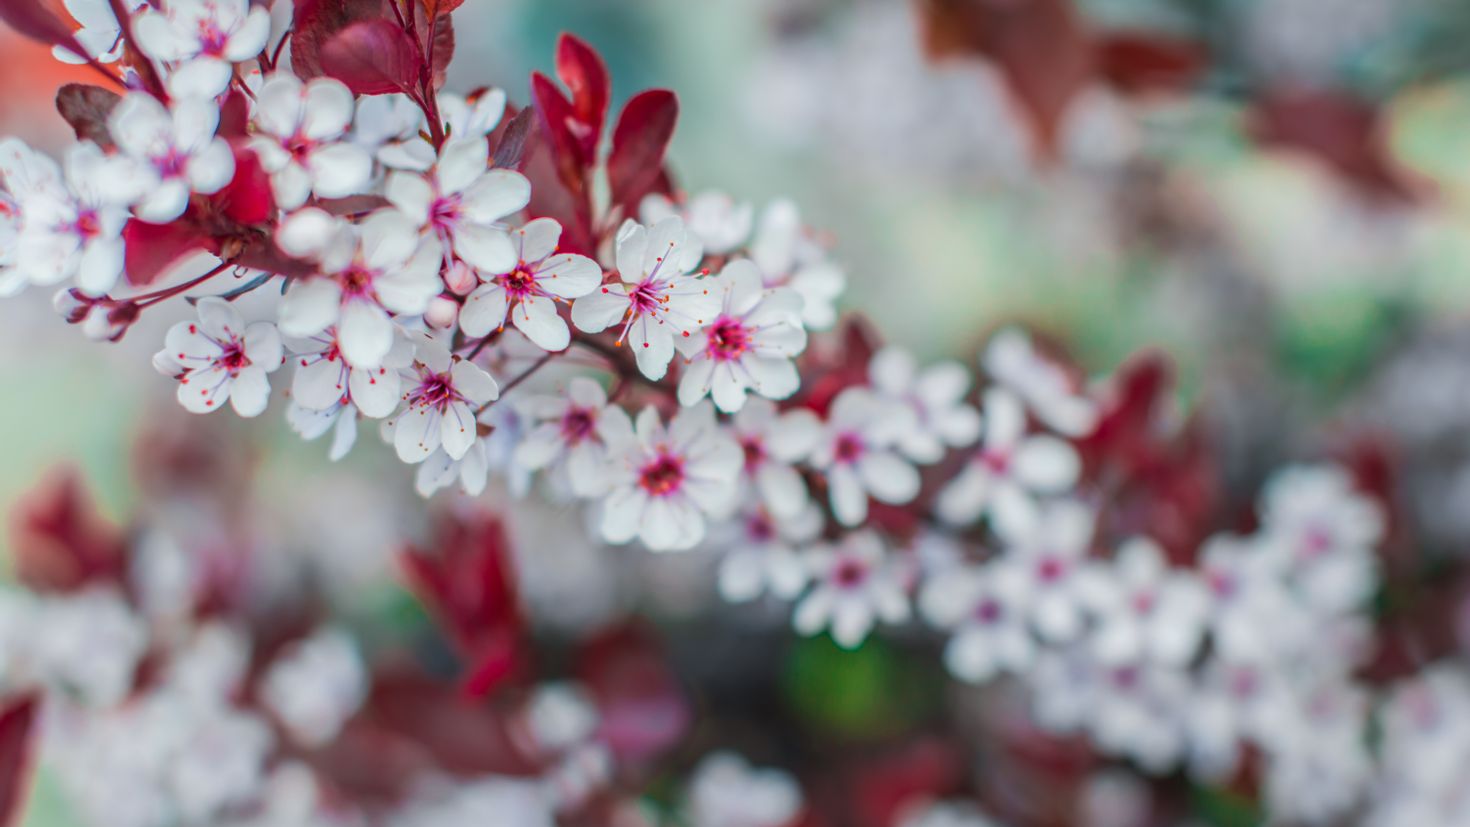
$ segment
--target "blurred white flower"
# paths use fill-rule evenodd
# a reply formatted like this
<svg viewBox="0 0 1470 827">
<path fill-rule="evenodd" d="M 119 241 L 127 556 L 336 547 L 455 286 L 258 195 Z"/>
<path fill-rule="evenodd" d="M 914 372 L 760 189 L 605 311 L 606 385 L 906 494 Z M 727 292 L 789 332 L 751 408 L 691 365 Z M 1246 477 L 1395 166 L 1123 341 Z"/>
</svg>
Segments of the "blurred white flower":
<svg viewBox="0 0 1470 827">
<path fill-rule="evenodd" d="M 805 553 L 807 567 L 814 585 L 796 606 L 792 624 L 801 635 L 812 635 L 829 628 L 834 641 L 841 647 L 851 649 L 860 645 L 878 621 L 895 624 L 909 620 L 910 608 L 901 571 L 889 557 L 881 540 L 872 532 L 862 531 L 847 535 L 840 543 L 819 545 Z"/>
</svg>

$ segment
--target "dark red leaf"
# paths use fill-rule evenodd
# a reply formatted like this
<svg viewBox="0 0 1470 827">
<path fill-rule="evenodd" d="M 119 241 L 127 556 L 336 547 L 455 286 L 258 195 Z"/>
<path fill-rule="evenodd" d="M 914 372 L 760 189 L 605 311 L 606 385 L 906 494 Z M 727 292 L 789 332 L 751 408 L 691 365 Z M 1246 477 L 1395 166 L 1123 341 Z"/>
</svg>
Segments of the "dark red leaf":
<svg viewBox="0 0 1470 827">
<path fill-rule="evenodd" d="M 626 214 L 632 214 L 639 202 L 656 184 L 663 169 L 663 160 L 674 131 L 678 115 L 677 97 L 668 90 L 655 89 L 642 92 L 630 99 L 624 107 L 614 130 L 607 171 L 612 204 L 624 206 Z"/>
<path fill-rule="evenodd" d="M 86 56 L 86 52 L 76 40 L 71 26 L 40 0 L 0 0 L 0 19 L 20 34 L 47 44 L 63 46 L 79 56 Z"/>
<path fill-rule="evenodd" d="M 583 165 L 594 163 L 609 104 L 610 81 L 606 66 L 596 51 L 576 36 L 565 33 L 559 39 L 555 58 L 556 73 L 571 93 L 572 120 L 569 125 L 575 139 Z"/>
<path fill-rule="evenodd" d="M 559 178 L 568 191 L 580 196 L 585 188 L 585 170 L 590 162 L 584 160 L 572 127 L 576 122 L 572 105 L 553 81 L 536 71 L 532 76 L 532 93 L 535 103 L 535 109 L 540 113 L 544 136 Z"/>
<path fill-rule="evenodd" d="M 423 6 L 426 14 L 431 18 L 437 16 L 449 14 L 461 6 L 465 0 L 423 0 Z"/>
<path fill-rule="evenodd" d="M 687 731 L 692 718 L 692 710 L 685 692 L 667 663 L 661 645 L 649 627 L 631 624 L 608 629 L 584 646 L 577 659 L 580 680 L 587 685 L 596 699 L 601 715 L 600 736 L 620 758 L 635 761 L 649 760 L 675 745 Z"/>
<path fill-rule="evenodd" d="M 35 725 L 41 701 L 35 694 L 28 694 L 11 701 L 0 709 L 0 827 L 7 827 L 18 823 L 31 779 L 36 749 Z"/>
<path fill-rule="evenodd" d="M 426 47 L 426 53 L 432 60 L 432 85 L 436 90 L 443 85 L 448 67 L 454 54 L 456 41 L 451 16 L 442 13 L 434 18 L 433 33 Z M 423 12 L 419 11 L 419 31 L 429 31 L 428 20 L 423 16 Z"/>
<path fill-rule="evenodd" d="M 396 24 L 385 20 L 371 20 L 352 24 L 331 37 L 321 48 L 320 59 L 324 73 L 343 82 L 356 94 L 365 95 L 390 94 L 414 89 L 420 72 L 419 58 L 411 36 Z"/>
<path fill-rule="evenodd" d="M 1325 90 L 1288 89 L 1269 92 L 1257 102 L 1251 124 L 1251 131 L 1258 140 L 1268 145 L 1292 149 L 1315 157 L 1367 194 L 1394 199 L 1406 199 L 1414 196 L 1417 186 L 1395 162 L 1387 146 L 1381 112 L 1374 106 L 1344 93 Z"/>
<path fill-rule="evenodd" d="M 221 137 L 232 139 L 245 137 L 248 126 L 250 107 L 249 99 L 240 91 L 236 89 L 231 89 L 226 96 L 221 106 L 220 118 L 217 133 Z"/>
<path fill-rule="evenodd" d="M 463 685 L 467 693 L 478 696 L 486 694 L 511 677 L 520 665 L 523 624 L 515 583 L 508 537 L 499 519 L 486 513 L 463 516 L 450 516 L 440 521 L 433 551 L 409 547 L 399 556 L 411 589 L 419 596 L 470 666 Z"/>
<path fill-rule="evenodd" d="M 190 213 L 179 220 L 165 225 L 152 224 L 135 219 L 129 221 L 122 232 L 126 246 L 125 261 L 126 278 L 131 285 L 138 287 L 147 286 L 159 278 L 168 268 L 188 255 L 202 250 L 218 254 L 220 247 L 218 241 L 206 235 L 190 220 Z"/>
<path fill-rule="evenodd" d="M 335 35 L 354 23 L 373 20 L 386 20 L 391 13 L 384 4 L 386 0 L 295 0 L 291 38 L 291 62 L 293 71 L 301 78 L 308 79 L 325 74 L 322 63 L 322 50 Z"/>
<path fill-rule="evenodd" d="M 1081 17 L 1070 0 L 1028 0 L 1024 2 L 999 2 L 995 0 L 918 0 L 926 49 L 932 58 L 979 56 L 988 59 L 1000 69 L 1014 98 L 1031 122 L 1038 148 L 1045 157 L 1054 153 L 1065 109 L 1095 74 L 1093 44 Z"/>
<path fill-rule="evenodd" d="M 1104 36 L 1096 46 L 1098 69 L 1113 86 L 1124 92 L 1131 93 L 1180 90 L 1191 83 L 1206 66 L 1206 53 L 1199 43 L 1140 32 L 1115 32 Z"/>
<path fill-rule="evenodd" d="M 66 592 L 97 582 L 122 583 L 126 576 L 126 540 L 122 531 L 102 518 L 74 467 L 62 467 L 53 471 L 33 490 L 18 501 L 12 510 L 10 524 L 11 553 L 17 579 L 32 590 L 47 592 Z"/>
<path fill-rule="evenodd" d="M 526 210 L 531 218 L 548 217 L 556 219 L 564 229 L 559 244 L 560 251 L 593 257 L 597 255 L 598 240 L 592 221 L 590 205 L 581 187 L 574 191 L 568 188 L 557 165 L 553 149 L 544 126 L 532 131 L 521 170 L 531 182 L 531 200 Z"/>
<path fill-rule="evenodd" d="M 528 106 L 513 116 L 501 132 L 492 154 L 492 167 L 518 169 L 525 157 L 527 143 L 536 123 L 535 108 Z"/>
<path fill-rule="evenodd" d="M 105 148 L 110 148 L 114 145 L 108 129 L 108 119 L 112 111 L 122 99 L 118 94 L 102 87 L 76 83 L 63 85 L 56 95 L 56 106 L 61 115 L 73 128 L 79 140 L 90 140 Z"/>
<path fill-rule="evenodd" d="M 235 161 L 235 173 L 230 183 L 219 192 L 212 196 L 211 200 L 221 213 L 238 224 L 250 226 L 265 224 L 275 215 L 275 205 L 269 177 L 261 165 L 255 152 L 246 146 L 233 146 Z"/>
</svg>

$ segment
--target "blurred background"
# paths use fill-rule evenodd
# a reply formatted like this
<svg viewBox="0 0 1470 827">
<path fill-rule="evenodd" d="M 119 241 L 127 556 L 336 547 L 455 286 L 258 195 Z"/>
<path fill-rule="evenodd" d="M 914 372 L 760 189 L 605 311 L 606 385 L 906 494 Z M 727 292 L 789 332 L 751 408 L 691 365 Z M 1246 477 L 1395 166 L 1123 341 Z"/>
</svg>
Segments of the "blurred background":
<svg viewBox="0 0 1470 827">
<path fill-rule="evenodd" d="M 455 16 L 459 44 L 448 86 L 461 92 L 489 82 L 524 103 L 531 69 L 549 70 L 556 35 L 571 30 L 599 49 L 611 66 L 616 101 L 650 85 L 675 89 L 683 109 L 671 156 L 686 191 L 717 188 L 758 206 L 779 195 L 796 199 L 808 223 L 826 232 L 850 279 L 845 308 L 869 315 L 887 338 L 926 356 L 971 359 L 997 325 L 1020 320 L 1102 375 L 1142 347 L 1163 351 L 1179 366 L 1181 412 L 1202 414 L 1227 479 L 1248 490 L 1274 465 L 1325 450 L 1342 433 L 1379 435 L 1401 469 L 1399 492 L 1425 547 L 1448 555 L 1470 550 L 1470 151 L 1470 5 L 1452 0 L 680 0 L 468 0 Z M 0 304 L 0 507 L 8 508 L 57 462 L 80 465 L 107 513 L 119 518 L 139 506 L 130 453 L 157 448 L 137 433 L 168 433 L 187 418 L 173 402 L 174 385 L 145 367 L 171 318 L 148 318 L 117 345 L 99 346 L 61 322 L 40 290 Z M 415 524 L 405 472 L 372 447 L 333 467 L 319 443 L 303 445 L 276 416 L 253 422 L 190 420 L 222 446 L 249 431 L 256 491 L 271 516 L 252 530 L 325 556 L 343 592 L 384 580 L 389 552 Z M 0 130 L 55 149 L 72 138 L 52 104 L 57 85 L 86 77 L 53 61 L 45 48 L 0 31 Z M 616 612 L 616 593 L 565 622 L 576 625 Z M 532 600 L 555 601 L 561 584 L 528 582 Z M 65 824 L 41 799 L 28 825 Z M 880 670 L 874 649 L 844 669 Z M 636 563 L 610 576 L 636 580 Z M 379 593 L 366 588 L 353 599 L 370 604 Z M 601 577 L 590 557 L 580 577 Z M 528 568 L 528 580 L 560 576 Z"/>
</svg>

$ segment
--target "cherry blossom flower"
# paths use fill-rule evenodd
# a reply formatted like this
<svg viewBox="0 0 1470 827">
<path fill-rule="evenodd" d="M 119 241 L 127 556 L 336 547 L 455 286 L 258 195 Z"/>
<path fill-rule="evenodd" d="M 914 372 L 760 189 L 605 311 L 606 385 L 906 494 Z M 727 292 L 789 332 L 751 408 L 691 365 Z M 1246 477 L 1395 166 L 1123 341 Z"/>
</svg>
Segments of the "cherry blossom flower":
<svg viewBox="0 0 1470 827">
<path fill-rule="evenodd" d="M 937 627 L 953 631 L 944 653 L 945 665 L 956 678 L 972 683 L 984 683 L 1003 673 L 1023 674 L 1035 660 L 1038 648 L 1030 631 L 1026 603 L 1028 595 L 1024 574 L 1018 567 L 1004 562 L 995 562 L 980 566 L 969 566 L 938 572 L 926 581 L 920 593 L 919 608 L 926 620 Z"/>
<path fill-rule="evenodd" d="M 985 815 L 973 803 L 940 801 L 942 802 L 926 802 L 906 807 L 897 823 L 898 827 L 1000 827 L 1000 825 Z"/>
<path fill-rule="evenodd" d="M 77 42 L 88 54 L 84 56 L 77 55 L 67 48 L 60 46 L 52 47 L 53 56 L 59 61 L 70 64 L 84 64 L 88 56 L 105 65 L 115 62 L 120 58 L 123 48 L 120 25 L 109 0 L 63 0 L 63 5 L 67 12 L 80 27 L 74 35 Z M 137 12 L 148 0 L 124 0 L 123 7 L 128 13 Z"/>
<path fill-rule="evenodd" d="M 799 634 L 812 635 L 829 628 L 834 641 L 843 648 L 854 649 L 863 642 L 877 621 L 895 624 L 907 621 L 910 616 L 910 608 L 900 570 L 888 556 L 881 540 L 873 532 L 861 531 L 847 535 L 840 543 L 818 545 L 805 553 L 805 558 L 814 586 L 797 604 L 792 623 Z"/>
<path fill-rule="evenodd" d="M 1190 693 L 1187 675 L 1179 669 L 1146 664 L 1101 664 L 1091 659 L 1084 650 L 1071 649 L 1044 655 L 1030 677 L 1037 720 L 1046 728 L 1059 733 L 1082 731 L 1105 753 L 1130 758 L 1155 775 L 1165 773 L 1178 765 L 1186 753 L 1187 737 L 1183 714 Z"/>
<path fill-rule="evenodd" d="M 701 242 L 707 254 L 718 256 L 728 255 L 741 247 L 750 238 L 754 216 L 753 209 L 749 203 L 735 201 L 725 193 L 708 191 L 691 196 L 684 204 L 676 204 L 666 196 L 657 193 L 646 196 L 640 204 L 639 215 L 642 223 L 651 226 L 670 216 L 679 216 L 684 222 L 689 232 Z"/>
<path fill-rule="evenodd" d="M 1004 388 L 992 387 L 984 396 L 984 433 L 982 445 L 962 470 L 943 489 L 936 502 L 936 511 L 946 522 L 956 525 L 968 525 L 988 514 L 995 530 L 1004 537 L 1020 537 L 1031 531 L 1040 516 L 1039 496 L 1062 494 L 1076 484 L 1081 468 L 1076 452 L 1068 443 L 1047 435 L 1026 435 L 1025 415 L 1018 397 Z"/>
<path fill-rule="evenodd" d="M 15 648 L 6 653 L 7 681 L 23 674 L 39 684 L 59 690 L 94 708 L 120 703 L 132 685 L 135 671 L 146 652 L 148 637 L 145 620 L 137 615 L 115 589 L 99 585 L 71 595 L 41 598 L 27 605 L 23 627 L 30 631 L 22 638 L 6 642 Z"/>
<path fill-rule="evenodd" d="M 1342 469 L 1334 467 L 1295 467 L 1276 472 L 1262 494 L 1263 541 L 1269 555 L 1280 557 L 1295 587 L 1308 602 L 1329 612 L 1346 612 L 1364 605 L 1378 581 L 1374 548 L 1383 537 L 1384 517 L 1378 505 L 1354 492 L 1351 479 Z"/>
<path fill-rule="evenodd" d="M 1049 504 L 1029 534 L 1016 540 L 1006 551 L 1006 559 L 1015 562 L 1023 572 L 1025 603 L 1033 628 L 1048 643 L 1061 643 L 1075 639 L 1084 629 L 1085 596 L 1091 569 L 1087 559 L 1095 527 L 1095 516 L 1089 507 L 1077 501 L 1060 500 Z"/>
<path fill-rule="evenodd" d="M 331 431 L 333 435 L 327 457 L 335 463 L 347 455 L 355 443 L 357 435 L 358 408 L 344 396 L 340 398 L 326 408 L 315 409 L 307 407 L 293 400 L 288 407 L 286 418 L 288 424 L 303 440 L 313 441 Z"/>
<path fill-rule="evenodd" d="M 607 485 L 608 453 L 599 431 L 599 424 L 609 402 L 602 385 L 586 377 L 575 377 L 568 382 L 564 395 L 542 395 L 527 399 L 523 406 L 532 425 L 515 449 L 514 462 L 530 470 L 559 468 L 572 492 L 579 497 L 596 497 L 605 494 Z"/>
<path fill-rule="evenodd" d="M 1290 703 L 1285 677 L 1268 663 L 1256 659 L 1213 657 L 1205 664 L 1198 678 L 1187 710 L 1186 725 L 1189 735 L 1189 769 L 1195 777 L 1208 781 L 1223 781 L 1236 772 L 1248 744 L 1264 741 L 1284 707 Z"/>
<path fill-rule="evenodd" d="M 367 695 L 367 675 L 359 653 L 351 637 L 341 629 L 323 628 L 292 644 L 269 666 L 262 687 L 263 701 L 299 743 L 308 747 L 322 746 L 332 740 L 349 717 L 357 711 Z"/>
<path fill-rule="evenodd" d="M 381 418 L 392 414 L 400 400 L 401 370 L 412 364 L 413 344 L 403 335 L 396 336 L 389 352 L 377 367 L 355 367 L 347 362 L 334 328 L 330 327 L 316 335 L 302 338 L 286 336 L 285 343 L 293 354 L 292 360 L 296 367 L 293 377 L 292 391 L 293 401 L 306 409 L 319 411 L 334 408 L 346 398 L 364 415 L 373 418 Z"/>
<path fill-rule="evenodd" d="M 705 757 L 695 770 L 688 791 L 688 810 L 693 827 L 786 827 L 794 823 L 802 809 L 802 793 L 795 780 L 783 770 L 753 768 L 743 757 L 729 752 L 718 752 Z"/>
<path fill-rule="evenodd" d="M 378 210 L 358 224 L 347 223 L 313 207 L 288 215 L 276 233 L 277 244 L 288 254 L 317 261 L 322 275 L 292 282 L 281 301 L 280 322 L 283 332 L 294 337 L 314 337 L 334 325 L 341 355 L 354 368 L 380 367 L 394 345 L 394 329 L 390 313 L 413 316 L 424 313 L 443 286 L 438 276 L 439 254 L 433 242 L 420 236 L 412 221 L 395 210 Z"/>
<path fill-rule="evenodd" d="M 855 387 L 844 390 L 833 402 L 823 436 L 813 452 L 810 463 L 825 474 L 834 515 L 845 526 L 857 526 L 867 518 L 869 496 L 888 504 L 901 504 L 911 501 L 919 493 L 920 481 L 918 471 L 897 453 L 896 445 L 913 425 L 908 409 L 881 399 L 868 389 Z"/>
<path fill-rule="evenodd" d="M 1098 416 L 1097 405 L 1078 389 L 1074 381 L 1062 367 L 1035 350 L 1029 337 L 1018 328 L 1006 328 L 992 338 L 983 358 L 983 367 L 993 380 L 1016 394 L 1046 426 L 1067 437 L 1087 436 L 1096 426 Z"/>
<path fill-rule="evenodd" d="M 441 446 L 450 459 L 458 460 L 468 452 L 478 437 L 477 416 L 478 410 L 499 397 L 499 386 L 489 374 L 469 361 L 452 355 L 444 345 L 426 336 L 419 339 L 412 366 L 401 371 L 405 408 L 393 420 L 393 442 L 399 458 L 408 463 L 421 463 Z"/>
<path fill-rule="evenodd" d="M 70 147 L 65 157 L 65 176 L 53 160 L 31 149 L 17 139 L 0 140 L 0 174 L 14 201 L 14 210 L 19 213 L 18 243 L 14 257 L 17 268 L 31 284 L 50 285 L 75 277 L 79 288 L 90 297 L 104 295 L 115 285 L 123 270 L 124 246 L 121 235 L 128 211 L 114 199 L 107 183 L 119 170 L 94 142 L 81 142 Z"/>
<path fill-rule="evenodd" d="M 554 253 L 562 230 L 560 225 L 551 218 L 539 218 L 512 233 L 511 240 L 515 248 L 515 264 L 504 268 L 479 269 L 479 277 L 485 282 L 469 295 L 460 314 L 460 326 L 466 335 L 480 337 L 503 327 L 507 318 L 533 343 L 550 352 L 562 351 L 570 344 L 570 332 L 564 319 L 559 315 L 556 303 L 586 296 L 601 284 L 602 268 L 595 262 L 581 255 Z"/>
<path fill-rule="evenodd" d="M 1195 656 L 1201 644 L 1205 623 L 1210 611 L 1210 600 L 1206 589 L 1192 573 L 1170 570 L 1161 550 L 1152 540 L 1137 538 L 1124 543 L 1110 566 L 1098 567 L 1088 587 L 1087 600 L 1098 621 L 1091 643 L 1094 655 L 1103 663 L 1154 662 L 1172 666 L 1184 666 Z"/>
<path fill-rule="evenodd" d="M 1321 824 L 1339 820 L 1353 810 L 1374 772 L 1366 741 L 1368 696 L 1362 689 L 1330 680 L 1294 694 L 1296 708 L 1273 724 L 1272 738 L 1265 751 L 1265 800 L 1270 812 L 1284 821 Z"/>
<path fill-rule="evenodd" d="M 1301 652 L 1307 647 L 1321 647 L 1321 641 L 1309 641 L 1306 637 L 1314 627 L 1304 616 L 1305 607 L 1293 601 L 1272 558 L 1256 538 L 1218 533 L 1208 539 L 1200 551 L 1198 568 L 1211 597 L 1211 609 L 1207 619 L 1212 643 L 1225 657 L 1253 659 L 1273 658 L 1285 652 Z"/>
<path fill-rule="evenodd" d="M 252 418 L 264 411 L 269 399 L 269 375 L 283 364 L 282 342 L 275 326 L 268 322 L 245 323 L 233 305 L 221 298 L 207 297 L 197 302 L 198 322 L 178 322 L 168 330 L 164 348 L 155 359 L 156 363 L 172 361 L 179 369 L 177 399 L 185 409 L 193 413 L 206 413 L 217 409 L 228 401 L 239 416 Z"/>
<path fill-rule="evenodd" d="M 720 313 L 721 297 L 703 280 L 690 275 L 703 254 L 697 242 L 689 238 L 681 220 L 673 216 L 649 228 L 629 220 L 617 236 L 616 261 L 621 281 L 608 283 L 573 302 L 572 320 L 581 331 L 595 334 L 621 321 L 623 328 L 618 340 L 632 347 L 640 370 L 650 380 L 662 379 L 675 352 L 674 338 L 693 336 Z"/>
<path fill-rule="evenodd" d="M 751 400 L 731 418 L 730 431 L 740 445 L 744 455 L 743 480 L 754 489 L 762 504 L 774 514 L 783 517 L 791 517 L 803 511 L 810 500 L 807 486 L 793 465 L 811 454 L 822 434 L 821 423 L 811 411 L 802 408 L 780 413 L 773 402 L 758 398 Z"/>
<path fill-rule="evenodd" d="M 133 20 L 133 30 L 139 48 L 151 58 L 172 65 L 167 77 L 169 93 L 176 97 L 216 97 L 227 89 L 233 76 L 234 64 L 251 60 L 262 53 L 270 36 L 270 12 L 266 7 L 246 0 L 163 0 L 146 8 Z"/>
<path fill-rule="evenodd" d="M 322 198 L 339 198 L 365 192 L 373 172 L 372 155 L 362 147 L 342 140 L 352 118 L 354 98 L 344 83 L 322 76 L 304 84 L 292 74 L 277 73 L 267 78 L 256 94 L 253 121 L 258 129 L 250 144 L 270 178 L 277 205 L 287 211 L 300 207 L 312 193 Z"/>
<path fill-rule="evenodd" d="M 916 463 L 929 464 L 937 462 L 943 457 L 945 449 L 962 447 L 972 444 L 979 438 L 981 421 L 978 412 L 963 400 L 970 390 L 971 379 L 961 364 L 949 360 L 920 371 L 910 353 L 891 345 L 874 354 L 869 366 L 870 385 L 880 394 L 910 408 L 916 425 L 904 433 L 897 447 Z"/>
<path fill-rule="evenodd" d="M 18 258 L 20 219 L 19 209 L 8 193 L 0 188 L 0 298 L 16 295 L 29 283 L 25 273 L 20 267 Z"/>
<path fill-rule="evenodd" d="M 216 136 L 219 114 L 218 107 L 211 98 L 191 98 L 175 101 L 169 110 L 147 93 L 135 92 L 128 95 L 114 110 L 109 119 L 109 130 L 120 151 L 134 162 L 120 178 L 119 200 L 138 198 L 133 210 L 140 219 L 154 223 L 168 223 L 183 214 L 191 192 L 213 194 L 231 182 L 235 169 L 234 155 L 227 141 Z"/>
<path fill-rule="evenodd" d="M 517 270 L 519 261 L 538 263 L 553 251 L 561 230 L 558 224 L 550 238 L 537 234 L 530 259 L 518 259 L 519 249 L 500 220 L 523 209 L 530 199 L 530 184 L 519 172 L 501 169 L 488 170 L 489 145 L 482 137 L 468 136 L 447 141 L 436 163 L 425 176 L 410 172 L 394 172 L 387 180 L 385 191 L 388 200 L 444 244 L 446 258 L 452 253 L 475 268 L 503 275 Z M 552 248 L 542 246 L 549 240 Z"/>
<path fill-rule="evenodd" d="M 483 139 L 497 128 L 506 109 L 506 95 L 502 89 L 487 89 L 467 97 L 445 92 L 438 93 L 439 112 L 444 122 L 445 134 L 462 138 L 474 137 Z M 433 145 L 425 138 L 426 122 L 421 109 L 409 101 L 409 106 L 399 108 L 403 119 L 395 117 L 394 124 L 404 124 L 401 129 L 387 137 L 396 139 L 383 142 L 377 154 L 379 161 L 389 168 L 422 172 L 430 171 L 437 159 Z M 400 96 L 377 96 L 381 98 Z"/>
<path fill-rule="evenodd" d="M 675 551 L 691 549 L 706 536 L 706 517 L 725 517 L 735 506 L 742 455 L 738 445 L 715 424 L 712 406 L 704 404 L 682 409 L 665 428 L 652 406 L 640 412 L 634 425 L 619 408 L 608 408 L 597 424 L 599 433 L 609 449 L 611 492 L 603 504 L 601 527 L 602 538 L 611 544 L 623 544 L 637 538 L 652 551 Z"/>
<path fill-rule="evenodd" d="M 808 583 L 808 571 L 799 551 L 819 536 L 824 522 L 822 512 L 809 502 L 800 512 L 784 517 L 778 517 L 764 506 L 748 507 L 728 525 L 722 527 L 711 540 L 711 546 L 726 546 L 718 574 L 718 587 L 722 597 L 729 602 L 748 602 L 768 593 L 781 600 L 793 600 Z"/>
<path fill-rule="evenodd" d="M 835 324 L 837 316 L 834 303 L 845 288 L 847 278 L 838 267 L 826 259 L 825 251 L 807 236 L 796 207 L 792 202 L 783 200 L 769 204 L 763 212 L 755 235 L 750 246 L 750 256 L 761 271 L 767 286 L 788 286 L 803 298 L 802 323 L 807 329 L 824 330 Z"/>
<path fill-rule="evenodd" d="M 688 360 L 678 387 L 678 400 L 687 407 L 708 395 L 720 410 L 727 413 L 741 410 L 748 392 L 772 399 L 786 399 L 800 386 L 800 377 L 792 359 L 806 348 L 806 334 L 800 325 L 801 298 L 789 288 L 764 289 L 758 269 L 746 259 L 730 263 L 710 287 L 721 296 L 722 309 L 701 333 L 674 339 L 675 346 Z"/>
</svg>

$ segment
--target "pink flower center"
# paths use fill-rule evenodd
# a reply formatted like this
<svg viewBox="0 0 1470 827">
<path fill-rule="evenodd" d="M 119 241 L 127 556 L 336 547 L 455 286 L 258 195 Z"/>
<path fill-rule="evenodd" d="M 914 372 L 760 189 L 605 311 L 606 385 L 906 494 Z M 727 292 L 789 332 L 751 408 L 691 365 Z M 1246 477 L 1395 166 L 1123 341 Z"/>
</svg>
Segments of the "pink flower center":
<svg viewBox="0 0 1470 827">
<path fill-rule="evenodd" d="M 439 373 L 428 372 L 425 368 L 420 368 L 420 384 L 408 394 L 406 401 L 411 406 L 432 407 L 444 412 L 450 403 L 463 400 L 462 395 L 458 393 L 453 384 L 452 376 L 449 372 Z"/>
<path fill-rule="evenodd" d="M 185 168 L 189 157 L 174 147 L 170 147 L 165 153 L 152 158 L 152 162 L 160 177 L 165 179 L 182 177 L 185 173 Z"/>
<path fill-rule="evenodd" d="M 1247 698 L 1253 696 L 1257 691 L 1259 683 L 1258 678 L 1254 670 L 1247 668 L 1238 668 L 1231 671 L 1228 682 L 1228 692 L 1238 698 Z"/>
<path fill-rule="evenodd" d="M 522 299 L 541 294 L 535 275 L 523 263 L 511 272 L 498 277 L 498 281 L 507 294 L 509 301 L 513 303 Z"/>
<path fill-rule="evenodd" d="M 987 448 L 982 451 L 979 457 L 979 461 L 988 472 L 995 476 L 1004 476 L 1008 473 L 1011 463 L 1011 456 L 1009 451 L 1002 449 Z"/>
<path fill-rule="evenodd" d="M 578 444 L 591 436 L 595 428 L 595 421 L 591 411 L 583 408 L 571 407 L 566 412 L 561 419 L 560 426 L 562 434 L 570 444 Z"/>
<path fill-rule="evenodd" d="M 1155 595 L 1152 591 L 1144 590 L 1134 594 L 1132 600 L 1132 605 L 1136 613 L 1142 615 L 1150 614 L 1156 606 L 1157 600 Z"/>
<path fill-rule="evenodd" d="M 678 491 L 685 477 L 683 459 L 668 453 L 660 453 L 655 459 L 643 466 L 640 472 L 639 485 L 652 496 L 661 497 L 670 495 Z"/>
<path fill-rule="evenodd" d="M 999 621 L 1003 615 L 1003 610 L 999 602 L 991 598 L 985 598 L 976 605 L 973 613 L 976 620 L 985 624 L 993 624 Z"/>
<path fill-rule="evenodd" d="M 757 543 L 767 543 L 773 541 L 776 537 L 775 526 L 765 513 L 761 512 L 750 517 L 746 524 L 746 533 L 751 540 Z"/>
<path fill-rule="evenodd" d="M 231 375 L 235 375 L 242 369 L 249 366 L 251 362 L 244 352 L 243 346 L 240 342 L 233 340 L 222 346 L 222 352 L 216 362 L 228 371 Z"/>
<path fill-rule="evenodd" d="M 744 457 L 744 465 L 747 472 L 752 473 L 763 463 L 767 455 L 760 437 L 746 436 L 740 438 L 740 443 Z"/>
<path fill-rule="evenodd" d="M 668 297 L 663 295 L 663 285 L 650 279 L 646 279 L 633 288 L 629 293 L 630 305 L 630 312 L 636 316 L 649 314 L 657 312 L 668 301 Z"/>
<path fill-rule="evenodd" d="M 354 264 L 337 276 L 345 296 L 371 297 L 374 292 L 374 282 L 377 274 L 358 264 Z"/>
<path fill-rule="evenodd" d="M 1308 560 L 1314 560 L 1327 554 L 1333 546 L 1332 533 L 1321 526 L 1311 526 L 1304 533 L 1302 539 L 1302 557 Z"/>
<path fill-rule="evenodd" d="M 865 582 L 869 573 L 869 567 L 865 561 L 849 557 L 843 557 L 836 562 L 832 571 L 832 581 L 838 587 L 844 589 L 856 588 Z"/>
<path fill-rule="evenodd" d="M 861 436 L 855 433 L 848 432 L 839 435 L 836 440 L 834 448 L 834 457 L 837 463 L 844 464 L 851 464 L 857 462 L 862 456 L 867 448 Z"/>
<path fill-rule="evenodd" d="M 728 361 L 737 360 L 749 350 L 752 344 L 751 333 L 740 320 L 722 315 L 707 330 L 708 341 L 707 350 L 710 356 L 717 361 Z"/>
<path fill-rule="evenodd" d="M 95 238 L 101 234 L 101 220 L 96 210 L 90 209 L 84 209 L 79 211 L 72 227 L 73 232 L 84 240 L 89 240 Z"/>
<path fill-rule="evenodd" d="M 1114 669 L 1111 676 L 1115 686 L 1123 690 L 1131 690 L 1137 688 L 1140 682 L 1141 674 L 1138 668 L 1134 666 L 1125 666 Z"/>
<path fill-rule="evenodd" d="M 1042 557 L 1037 566 L 1037 574 L 1040 580 L 1046 583 L 1053 583 L 1061 579 L 1066 572 L 1066 564 L 1061 558 L 1050 554 Z"/>
<path fill-rule="evenodd" d="M 432 226 L 438 231 L 447 232 L 458 223 L 462 215 L 461 200 L 458 195 L 451 195 L 437 197 L 430 207 L 429 220 Z"/>
<path fill-rule="evenodd" d="M 202 54 L 212 56 L 222 55 L 228 43 L 229 34 L 221 30 L 214 20 L 207 18 L 199 22 L 197 36 Z"/>
</svg>

